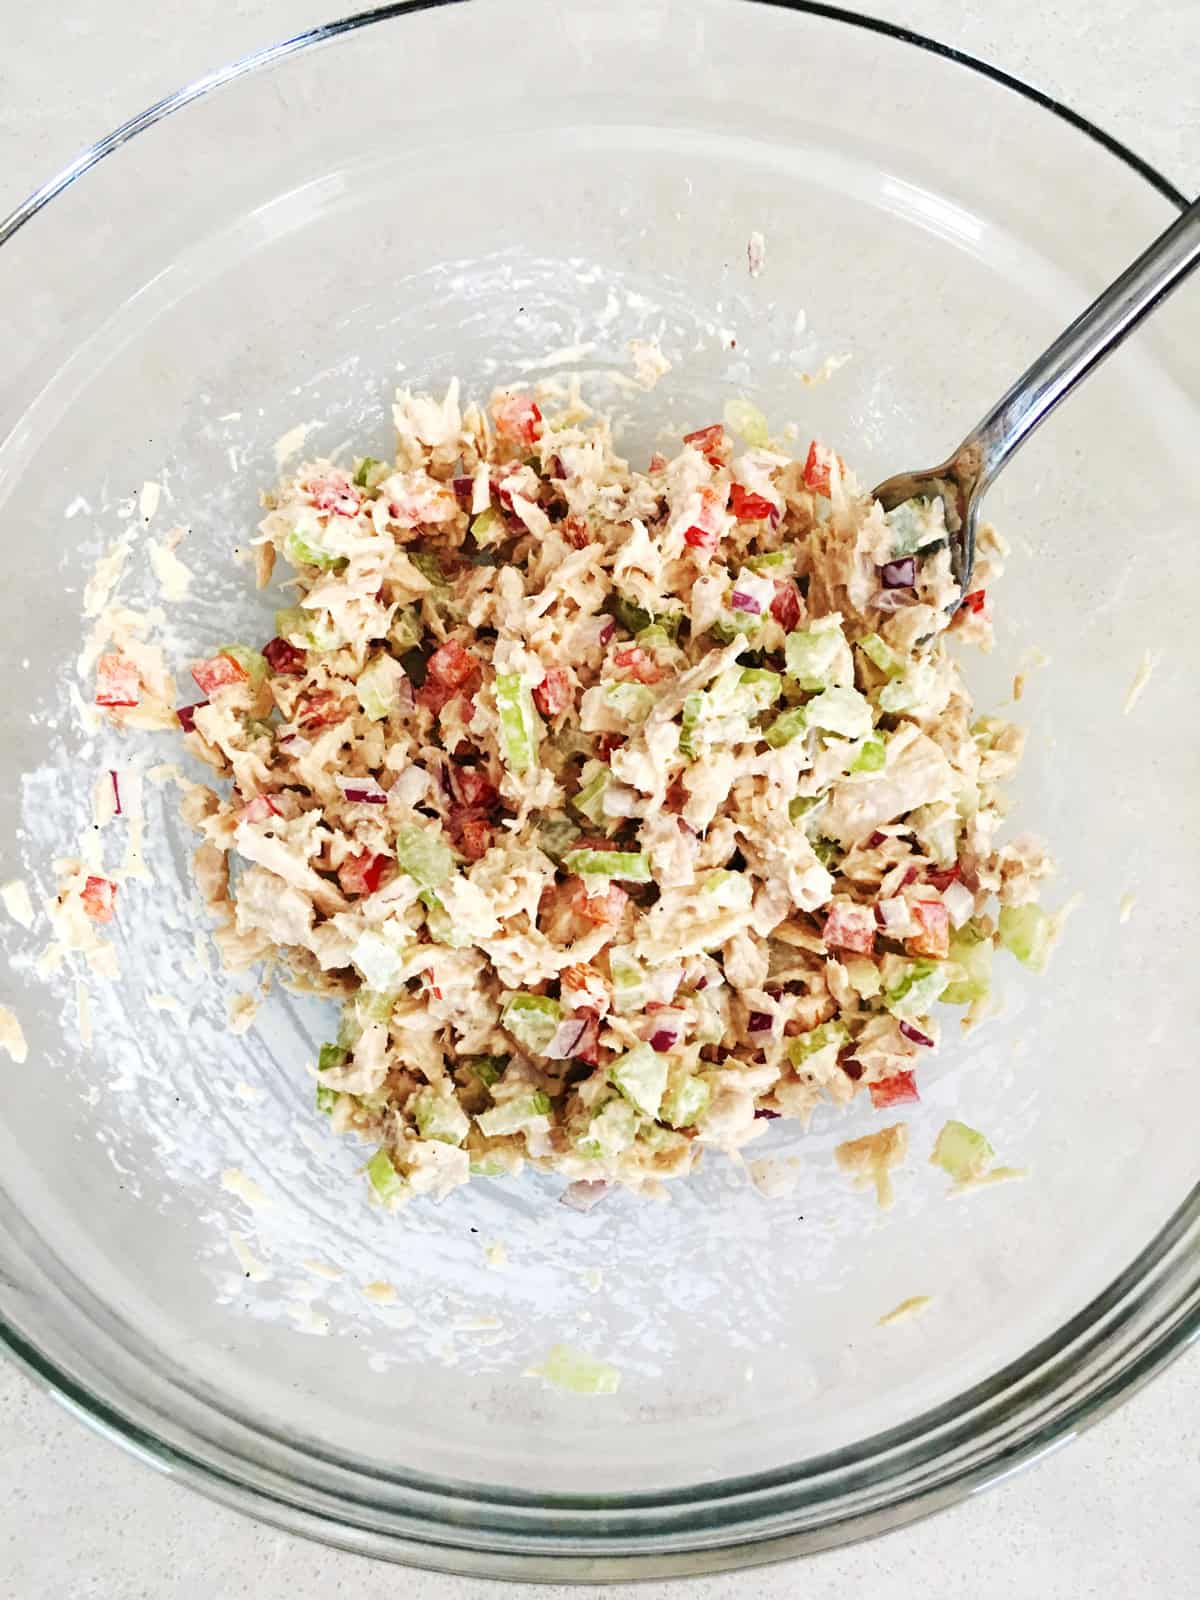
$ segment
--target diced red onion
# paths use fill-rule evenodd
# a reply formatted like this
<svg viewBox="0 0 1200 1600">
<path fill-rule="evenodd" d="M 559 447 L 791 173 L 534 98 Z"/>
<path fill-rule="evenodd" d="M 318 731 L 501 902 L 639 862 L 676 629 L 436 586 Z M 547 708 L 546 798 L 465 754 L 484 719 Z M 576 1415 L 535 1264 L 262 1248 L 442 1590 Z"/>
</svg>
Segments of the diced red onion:
<svg viewBox="0 0 1200 1600">
<path fill-rule="evenodd" d="M 842 1071 L 853 1081 L 858 1081 L 862 1076 L 864 1068 L 858 1060 L 851 1058 L 839 1062 Z"/>
<path fill-rule="evenodd" d="M 554 478 L 559 479 L 565 479 L 568 475 L 564 464 L 560 455 L 555 454 L 550 458 L 549 467 L 549 475 Z"/>
<path fill-rule="evenodd" d="M 193 733 L 195 726 L 195 715 L 198 710 L 207 707 L 209 701 L 203 701 L 187 706 L 179 707 L 176 714 L 181 727 L 185 733 Z"/>
<path fill-rule="evenodd" d="M 749 1013 L 747 1024 L 748 1032 L 757 1033 L 771 1030 L 773 1026 L 773 1019 L 770 1014 L 757 1011 Z"/>
<path fill-rule="evenodd" d="M 942 892 L 942 898 L 949 914 L 952 925 L 957 929 L 962 927 L 974 912 L 974 895 L 961 882 L 950 882 Z"/>
<path fill-rule="evenodd" d="M 875 849 L 882 845 L 889 836 L 876 829 L 869 837 L 866 842 L 867 849 Z"/>
<path fill-rule="evenodd" d="M 614 618 L 608 618 L 605 622 L 600 631 L 598 639 L 598 643 L 602 646 L 606 646 L 611 640 L 616 630 L 616 624 Z"/>
<path fill-rule="evenodd" d="M 122 815 L 122 809 L 119 784 L 118 773 L 114 770 L 110 770 L 109 774 L 111 780 L 114 799 L 114 815 Z"/>
<path fill-rule="evenodd" d="M 905 934 L 911 929 L 911 918 L 906 900 L 899 897 L 892 897 L 878 902 L 876 906 L 876 919 L 880 926 L 895 934 Z"/>
<path fill-rule="evenodd" d="M 761 604 L 756 597 L 741 590 L 734 590 L 731 596 L 731 604 L 733 609 L 748 613 L 761 614 Z"/>
<path fill-rule="evenodd" d="M 312 747 L 312 742 L 299 733 L 289 733 L 280 736 L 277 741 L 278 748 L 293 756 L 301 756 L 311 751 Z"/>
<path fill-rule="evenodd" d="M 763 1107 L 755 1108 L 754 1115 L 755 1119 L 762 1120 L 778 1120 L 781 1114 L 773 1110 Z"/>
<path fill-rule="evenodd" d="M 920 869 L 915 865 L 910 865 L 905 871 L 901 882 L 901 886 L 906 887 L 915 882 L 920 875 Z"/>
<path fill-rule="evenodd" d="M 612 1186 L 606 1181 L 577 1180 L 569 1185 L 560 1197 L 560 1203 L 580 1213 L 587 1213 L 606 1196 Z"/>
<path fill-rule="evenodd" d="M 934 1040 L 906 1021 L 900 1021 L 899 1028 L 901 1034 L 915 1044 L 926 1047 L 933 1047 Z"/>
<path fill-rule="evenodd" d="M 461 505 L 469 509 L 473 497 L 474 479 L 470 476 L 456 476 L 452 481 L 452 486 L 455 494 Z"/>
<path fill-rule="evenodd" d="M 656 1027 L 649 1041 L 653 1050 L 660 1053 L 668 1051 L 674 1048 L 678 1042 L 679 1036 L 678 1029 L 672 1028 Z"/>
<path fill-rule="evenodd" d="M 588 1017 L 566 1019 L 559 1024 L 545 1052 L 548 1058 L 556 1060 L 567 1060 L 575 1055 L 588 1027 Z"/>
<path fill-rule="evenodd" d="M 360 803 L 378 805 L 387 804 L 387 794 L 372 777 L 345 777 L 339 774 L 334 778 L 347 803 Z"/>
<path fill-rule="evenodd" d="M 912 588 L 916 582 L 916 558 L 910 555 L 884 564 L 879 569 L 881 583 L 885 589 Z"/>
<path fill-rule="evenodd" d="M 873 608 L 882 612 L 894 612 L 907 607 L 915 603 L 915 596 L 913 591 L 905 589 L 884 590 L 878 591 L 870 603 Z"/>
</svg>

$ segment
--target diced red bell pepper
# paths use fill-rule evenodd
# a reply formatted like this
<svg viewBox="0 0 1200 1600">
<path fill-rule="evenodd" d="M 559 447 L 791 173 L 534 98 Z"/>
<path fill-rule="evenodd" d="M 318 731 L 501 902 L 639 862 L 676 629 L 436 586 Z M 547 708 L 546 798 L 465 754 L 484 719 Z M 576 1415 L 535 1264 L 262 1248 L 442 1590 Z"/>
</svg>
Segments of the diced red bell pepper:
<svg viewBox="0 0 1200 1600">
<path fill-rule="evenodd" d="M 724 503 L 720 495 L 713 487 L 703 486 L 698 491 L 701 505 L 695 522 L 684 531 L 684 542 L 691 547 L 709 551 L 715 549 L 721 532 L 724 515 Z"/>
<path fill-rule="evenodd" d="M 379 888 L 390 864 L 389 856 L 363 851 L 344 860 L 338 871 L 339 884 L 346 894 L 362 897 L 372 894 Z"/>
<path fill-rule="evenodd" d="M 589 895 L 587 885 L 581 880 L 575 880 L 578 884 L 572 899 L 572 909 L 595 925 L 614 925 L 621 920 L 630 896 L 619 885 L 611 883 L 606 891 Z"/>
<path fill-rule="evenodd" d="M 479 659 L 455 640 L 451 639 L 434 651 L 427 661 L 427 681 L 431 680 L 440 686 L 455 691 L 461 688 L 479 667 Z"/>
<path fill-rule="evenodd" d="M 906 948 L 911 954 L 937 959 L 945 959 L 949 953 L 950 918 L 948 908 L 940 901 L 915 901 L 910 903 L 910 913 L 917 930 L 906 939 Z"/>
<path fill-rule="evenodd" d="M 521 444 L 533 444 L 542 434 L 542 415 L 536 402 L 529 393 L 516 392 L 500 395 L 492 402 L 492 411 L 498 434 L 502 437 Z"/>
<path fill-rule="evenodd" d="M 652 474 L 662 472 L 667 467 L 667 459 L 661 452 L 654 452 L 650 458 L 647 471 Z"/>
<path fill-rule="evenodd" d="M 615 651 L 613 657 L 614 664 L 636 682 L 647 685 L 657 683 L 663 677 L 663 673 L 651 654 L 640 646 L 633 645 L 622 647 Z"/>
<path fill-rule="evenodd" d="M 248 681 L 248 674 L 237 661 L 228 655 L 219 654 L 192 666 L 192 676 L 203 694 L 210 697 L 219 689 Z"/>
<path fill-rule="evenodd" d="M 341 718 L 344 704 L 335 692 L 328 690 L 317 690 L 303 698 L 297 705 L 295 719 L 299 727 L 309 731 L 334 724 Z"/>
<path fill-rule="evenodd" d="M 810 445 L 803 472 L 803 483 L 810 492 L 828 497 L 831 493 L 831 468 L 835 459 L 840 464 L 840 460 L 832 450 L 814 440 Z"/>
<path fill-rule="evenodd" d="M 964 607 L 974 614 L 979 615 L 985 613 L 987 605 L 987 592 L 985 588 L 966 594 L 963 598 L 962 603 Z"/>
<path fill-rule="evenodd" d="M 714 465 L 722 465 L 726 447 L 726 437 L 723 425 L 718 422 L 683 435 L 683 443 L 692 445 Z"/>
<path fill-rule="evenodd" d="M 572 701 L 572 686 L 570 676 L 566 670 L 558 667 L 552 667 L 547 670 L 542 682 L 533 690 L 533 698 L 538 709 L 545 717 L 553 717 L 559 715 L 569 707 Z"/>
<path fill-rule="evenodd" d="M 115 903 L 118 887 L 115 882 L 98 876 L 89 876 L 81 892 L 81 899 L 85 913 L 93 920 L 102 923 L 109 923 L 115 915 Z"/>
<path fill-rule="evenodd" d="M 920 1100 L 916 1085 L 915 1075 L 912 1071 L 900 1071 L 888 1078 L 868 1085 L 869 1091 L 873 1105 L 876 1109 L 882 1109 L 893 1105 Z"/>
<path fill-rule="evenodd" d="M 463 807 L 491 810 L 498 802 L 498 791 L 482 768 L 463 765 L 451 767 L 451 782 L 459 802 Z"/>
<path fill-rule="evenodd" d="M 591 1066 L 598 1065 L 599 1033 L 599 1019 L 597 1013 L 585 1008 L 579 1008 L 574 1014 L 576 1021 L 584 1020 L 586 1024 L 585 1028 L 576 1045 L 573 1054 L 573 1059 L 582 1061 Z"/>
<path fill-rule="evenodd" d="M 823 936 L 826 946 L 868 954 L 874 951 L 876 927 L 873 907 L 836 900 L 832 905 L 824 925 Z"/>
<path fill-rule="evenodd" d="M 773 517 L 776 513 L 777 509 L 772 502 L 734 482 L 730 490 L 730 509 L 738 521 L 752 521 Z"/>
<path fill-rule="evenodd" d="M 792 579 L 777 579 L 775 586 L 775 593 L 770 608 L 771 615 L 778 622 L 785 632 L 791 632 L 799 625 L 801 610 L 799 590 Z"/>
<path fill-rule="evenodd" d="M 303 675 L 307 668 L 307 657 L 305 651 L 280 637 L 275 637 L 264 646 L 262 653 L 275 675 Z"/>
<path fill-rule="evenodd" d="M 140 702 L 140 675 L 135 664 L 119 653 L 101 655 L 97 663 L 97 681 L 95 693 L 95 704 L 106 707 L 132 707 Z"/>
</svg>

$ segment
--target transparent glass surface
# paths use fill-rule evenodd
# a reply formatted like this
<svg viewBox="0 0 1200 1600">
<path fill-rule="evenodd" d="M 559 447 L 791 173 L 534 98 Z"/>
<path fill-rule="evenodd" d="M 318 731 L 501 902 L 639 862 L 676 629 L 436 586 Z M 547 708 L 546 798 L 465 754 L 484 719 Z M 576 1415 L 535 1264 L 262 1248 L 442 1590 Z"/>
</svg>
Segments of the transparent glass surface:
<svg viewBox="0 0 1200 1600">
<path fill-rule="evenodd" d="M 230 997 L 254 986 L 203 964 L 194 937 L 206 925 L 186 870 L 192 842 L 171 787 L 144 782 L 146 880 L 121 890 L 119 983 L 88 978 L 91 1045 L 80 1039 L 76 970 L 37 971 L 49 926 L 6 925 L 2 993 L 30 1040 L 26 1066 L 6 1062 L 0 1126 L 0 1317 L 8 1347 L 70 1407 L 153 1463 L 252 1513 L 365 1552 L 479 1573 L 600 1577 L 716 1568 L 862 1536 L 963 1494 L 1077 1429 L 1167 1358 L 1197 1322 L 1197 786 L 1194 519 L 1200 496 L 1200 300 L 1186 288 L 1046 426 L 1005 475 L 988 508 L 1013 545 L 994 654 L 970 666 L 983 708 L 1004 709 L 1023 670 L 1029 744 L 1011 825 L 1043 833 L 1062 864 L 1050 904 L 1083 895 L 1045 980 L 1004 967 L 1004 1013 L 927 1068 L 890 1213 L 836 1173 L 832 1147 L 883 1122 L 866 1107 L 771 1131 L 745 1155 L 793 1162 L 794 1187 L 772 1197 L 719 1157 L 657 1204 L 618 1194 L 585 1216 L 564 1208 L 551 1178 L 489 1181 L 390 1217 L 368 1207 L 360 1147 L 331 1138 L 312 1110 L 311 1063 L 330 1016 L 276 986 L 246 1034 L 228 1032 Z M 545 7 L 502 0 L 381 13 L 280 49 L 139 118 L 139 128 L 0 231 L 0 506 L 14 567 L 0 597 L 7 664 L 0 791 L 4 871 L 51 895 L 53 857 L 76 853 L 98 771 L 178 759 L 170 734 L 127 747 L 84 727 L 73 704 L 84 585 L 105 548 L 130 531 L 125 598 L 160 604 L 143 546 L 179 522 L 194 592 L 163 612 L 176 668 L 220 638 L 266 636 L 276 595 L 257 597 L 233 550 L 250 532 L 281 434 L 307 423 L 306 450 L 387 447 L 392 387 L 527 380 L 552 351 L 617 413 L 634 459 L 746 392 L 779 424 L 833 441 L 866 480 L 939 459 L 1019 370 L 1174 214 L 1170 188 L 1083 125 L 974 65 L 846 18 L 736 0 Z M 955 1200 L 925 1156 L 950 1115 L 985 1130 L 1002 1160 L 1031 1176 Z M 582 1399 L 524 1375 L 559 1341 L 602 1356 L 622 1373 L 616 1395 Z M 628 340 L 657 333 L 673 368 L 652 394 L 630 391 Z M 145 479 L 165 486 L 148 533 L 130 502 Z M 879 1327 L 880 1316 L 914 1294 L 934 1297 L 920 1319 Z M 1147 649 L 1162 657 L 1130 715 L 1121 706 Z M 766 239 L 765 270 L 746 269 L 751 232 Z M 828 357 L 851 357 L 821 384 L 804 383 Z M 116 823 L 103 837 L 111 861 L 127 847 Z"/>
</svg>

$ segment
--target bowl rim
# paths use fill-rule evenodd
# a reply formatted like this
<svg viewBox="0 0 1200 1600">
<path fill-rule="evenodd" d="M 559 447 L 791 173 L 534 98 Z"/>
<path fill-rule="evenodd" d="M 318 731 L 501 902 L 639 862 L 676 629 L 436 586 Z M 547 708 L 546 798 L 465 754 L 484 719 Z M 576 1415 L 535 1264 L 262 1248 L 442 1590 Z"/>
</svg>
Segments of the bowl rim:
<svg viewBox="0 0 1200 1600">
<path fill-rule="evenodd" d="M 1057 1447 L 1112 1410 L 1200 1335 L 1200 1280 L 1172 1284 L 1172 1265 L 1200 1257 L 1200 1188 L 1198 1183 L 1156 1236 L 1100 1294 L 1026 1353 L 940 1406 L 835 1453 L 770 1471 L 635 1496 L 538 1495 L 394 1473 L 374 1475 L 394 1492 L 389 1504 L 337 1494 L 209 1441 L 171 1442 L 141 1417 L 94 1392 L 83 1379 L 64 1370 L 0 1316 L 0 1348 L 69 1412 L 131 1454 L 227 1505 L 284 1529 L 359 1553 L 472 1576 L 559 1581 L 694 1575 L 804 1554 L 886 1532 L 960 1500 Z M 228 84 L 340 36 L 401 17 L 468 3 L 464 0 L 395 0 L 309 29 L 244 55 L 159 99 L 86 148 L 0 220 L 0 246 L 106 156 L 167 117 Z M 980 74 L 1065 121 L 1118 159 L 1179 211 L 1189 204 L 1184 194 L 1130 148 L 1066 104 L 1001 68 L 901 25 L 815 0 L 742 0 L 879 34 Z M 820 1487 L 832 1472 L 844 1478 L 835 1505 Z M 291 1441 L 259 1427 L 258 1438 L 287 1447 Z M 872 1466 L 886 1455 L 892 1464 L 882 1479 Z M 465 1533 L 464 1499 L 474 1512 Z"/>
</svg>

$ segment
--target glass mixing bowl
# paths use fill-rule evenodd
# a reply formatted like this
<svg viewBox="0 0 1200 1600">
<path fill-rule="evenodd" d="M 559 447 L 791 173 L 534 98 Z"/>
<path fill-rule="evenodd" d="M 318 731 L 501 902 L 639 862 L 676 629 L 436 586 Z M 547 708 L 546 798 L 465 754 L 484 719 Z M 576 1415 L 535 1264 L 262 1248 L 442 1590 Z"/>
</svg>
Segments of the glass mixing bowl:
<svg viewBox="0 0 1200 1600">
<path fill-rule="evenodd" d="M 837 1174 L 832 1146 L 878 1124 L 869 1106 L 772 1131 L 746 1155 L 796 1160 L 794 1188 L 770 1196 L 720 1158 L 657 1204 L 618 1193 L 586 1215 L 564 1208 L 551 1178 L 489 1181 L 390 1217 L 368 1206 L 359 1148 L 330 1137 L 313 1113 L 310 1064 L 330 1018 L 276 987 L 247 1033 L 227 1031 L 230 996 L 254 985 L 210 970 L 172 786 L 144 781 L 145 877 L 121 891 L 118 983 L 37 962 L 49 930 L 7 925 L 3 998 L 24 1022 L 30 1060 L 5 1064 L 0 1146 L 0 1310 L 7 1347 L 63 1404 L 149 1462 L 248 1512 L 360 1551 L 475 1573 L 603 1577 L 708 1570 L 861 1537 L 948 1502 L 1062 1441 L 1179 1350 L 1200 1316 L 1196 1171 L 1197 742 L 1191 735 L 1200 659 L 1191 544 L 1200 488 L 1200 315 L 1187 288 L 1026 447 L 988 508 L 1013 542 L 994 655 L 970 666 L 983 707 L 1002 708 L 1021 669 L 1030 739 L 1014 824 L 1043 832 L 1062 863 L 1055 901 L 1084 896 L 1047 978 L 1005 969 L 1003 1014 L 927 1070 L 891 1212 Z M 307 449 L 386 447 L 391 387 L 529 379 L 551 351 L 618 409 L 634 457 L 747 392 L 779 423 L 835 442 L 866 480 L 940 457 L 1035 352 L 1172 217 L 1180 195 L 1095 129 L 1000 75 L 908 35 L 826 9 L 720 0 L 467 4 L 394 7 L 304 36 L 196 84 L 89 151 L 0 228 L 0 501 L 15 566 L 2 598 L 8 664 L 0 790 L 6 871 L 52 894 L 51 859 L 78 851 L 96 773 L 177 759 L 169 733 L 121 744 L 78 714 L 82 587 L 103 551 L 125 532 L 134 546 L 121 594 L 153 602 L 143 542 L 182 522 L 194 595 L 163 618 L 177 667 L 219 638 L 266 636 L 273 599 L 256 597 L 232 549 L 251 529 L 279 435 L 307 423 Z M 949 1115 L 977 1125 L 1026 1179 L 955 1199 L 925 1155 Z M 588 1350 L 621 1371 L 617 1394 L 581 1398 L 525 1375 L 556 1342 Z M 629 392 L 627 340 L 657 332 L 674 368 L 653 394 Z M 880 1315 L 914 1294 L 934 1297 L 922 1318 L 880 1327 Z M 1148 648 L 1162 659 L 1130 715 L 1121 704 Z M 144 479 L 164 486 L 147 534 L 135 497 Z M 110 862 L 131 845 L 128 815 L 101 836 Z M 762 274 L 746 270 L 753 231 L 767 242 Z M 843 354 L 852 359 L 819 385 L 801 380 Z"/>
</svg>

